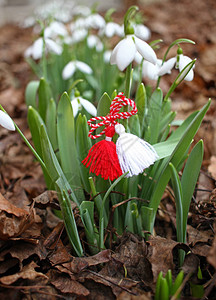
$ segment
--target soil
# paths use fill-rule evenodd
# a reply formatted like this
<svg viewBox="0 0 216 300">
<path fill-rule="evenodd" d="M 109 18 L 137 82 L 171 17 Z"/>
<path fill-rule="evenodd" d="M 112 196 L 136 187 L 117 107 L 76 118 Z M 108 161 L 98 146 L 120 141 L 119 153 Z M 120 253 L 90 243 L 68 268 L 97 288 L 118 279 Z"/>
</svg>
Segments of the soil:
<svg viewBox="0 0 216 300">
<path fill-rule="evenodd" d="M 181 248 L 190 253 L 183 267 L 185 275 L 192 273 L 192 283 L 204 285 L 204 299 L 216 299 L 216 239 L 215 235 L 216 225 L 215 221 L 216 193 L 215 185 L 216 175 L 216 90 L 215 86 L 216 70 L 216 2 L 212 0 L 203 1 L 191 0 L 168 0 L 148 2 L 140 5 L 146 19 L 146 25 L 152 30 L 152 40 L 162 38 L 164 42 L 158 53 L 162 55 L 165 51 L 165 47 L 178 38 L 188 38 L 195 41 L 197 45 L 183 45 L 184 52 L 191 58 L 197 58 L 194 81 L 181 83 L 172 96 L 173 100 L 173 109 L 177 111 L 177 119 L 184 119 L 193 111 L 200 108 L 207 102 L 208 98 L 212 98 L 212 104 L 194 140 L 204 139 L 205 154 L 199 179 L 190 210 L 188 222 L 188 245 L 182 245 L 176 242 L 176 224 L 174 200 L 169 190 L 164 194 L 156 219 L 155 234 L 147 242 L 134 235 L 127 233 L 120 237 L 111 250 L 105 250 L 92 257 L 77 258 L 73 256 L 69 244 L 62 222 L 53 214 L 52 208 L 58 209 L 57 197 L 54 191 L 47 192 L 40 167 L 16 131 L 12 133 L 0 127 L 0 299 L 153 299 L 157 276 L 160 271 L 166 273 L 168 269 L 172 269 L 175 275 L 177 251 Z M 24 29 L 12 24 L 8 24 L 0 28 L 0 102 L 30 141 L 31 136 L 27 123 L 27 111 L 24 99 L 26 85 L 34 76 L 23 56 L 25 50 L 33 41 L 32 28 Z M 161 81 L 162 91 L 167 91 L 177 73 Z M 193 299 L 188 296 L 189 284 L 185 283 L 184 291 L 185 299 Z M 196 275 L 199 264 L 202 271 L 203 279 L 198 279 Z M 125 6 L 132 4 L 125 0 Z M 81 238 L 83 234 L 80 226 Z"/>
</svg>

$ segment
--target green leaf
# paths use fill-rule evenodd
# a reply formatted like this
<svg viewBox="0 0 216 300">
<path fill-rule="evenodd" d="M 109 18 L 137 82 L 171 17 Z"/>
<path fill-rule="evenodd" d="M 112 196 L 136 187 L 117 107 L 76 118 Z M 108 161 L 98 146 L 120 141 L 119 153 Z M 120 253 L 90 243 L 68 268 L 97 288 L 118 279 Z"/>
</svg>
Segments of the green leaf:
<svg viewBox="0 0 216 300">
<path fill-rule="evenodd" d="M 98 103 L 97 110 L 97 116 L 106 116 L 109 112 L 110 110 L 111 100 L 108 94 L 105 92 L 100 99 Z"/>
<path fill-rule="evenodd" d="M 151 194 L 150 203 L 149 207 L 152 207 L 154 210 L 154 218 L 152 219 L 151 230 L 153 229 L 154 220 L 158 206 L 162 197 L 163 193 L 170 178 L 169 162 L 171 162 L 176 167 L 177 167 L 189 146 L 201 123 L 204 116 L 208 109 L 210 105 L 211 101 L 209 100 L 207 104 L 197 113 L 191 122 L 186 128 L 172 154 L 168 159 L 165 159 L 165 163 L 160 166 L 160 172 L 157 173 L 155 179 L 157 181 Z M 179 131 L 178 134 L 173 134 L 173 138 L 179 135 Z M 179 127 L 178 129 L 181 133 L 182 128 Z M 182 126 L 184 129 L 184 125 L 189 122 L 185 122 Z"/>
<path fill-rule="evenodd" d="M 30 82 L 29 82 L 26 88 L 25 93 L 25 101 L 27 106 L 31 106 L 35 108 L 37 107 L 36 100 L 37 93 L 39 85 L 39 81 L 32 81 Z"/>
<path fill-rule="evenodd" d="M 161 283 L 163 276 L 162 270 L 158 275 L 156 286 L 156 288 L 154 300 L 159 300 L 161 299 L 160 295 Z"/>
<path fill-rule="evenodd" d="M 64 222 L 65 227 L 70 241 L 75 252 L 79 257 L 83 255 L 83 251 L 78 232 L 77 227 L 72 209 L 72 208 L 70 204 L 70 200 L 67 193 L 66 192 L 63 188 L 64 187 L 64 183 L 61 178 L 58 178 L 55 183 L 56 184 L 56 188 L 58 192 L 58 197 Z"/>
<path fill-rule="evenodd" d="M 166 278 L 161 277 L 163 278 L 161 278 L 160 291 L 160 298 L 158 299 L 165 300 L 169 300 L 169 289 L 168 284 Z"/>
<path fill-rule="evenodd" d="M 183 281 L 184 277 L 184 272 L 182 271 L 181 270 L 178 274 L 172 287 L 171 294 L 172 295 L 174 295 L 178 289 L 181 285 Z M 177 299 L 180 298 L 180 292 L 178 296 L 177 294 Z"/>
<path fill-rule="evenodd" d="M 61 179 L 64 184 L 61 188 L 68 192 L 70 199 L 76 203 L 79 207 L 79 202 L 73 190 L 67 180 L 63 172 L 54 152 L 50 141 L 43 125 L 41 125 L 40 132 L 41 143 L 42 149 L 43 158 L 47 168 L 49 175 L 52 180 L 54 184 L 58 178 L 62 178 Z"/>
<path fill-rule="evenodd" d="M 57 137 L 57 133 L 56 116 L 56 104 L 54 100 L 54 99 L 51 98 L 48 102 L 48 105 L 46 115 L 46 126 L 48 134 L 50 140 L 54 150 L 57 150 L 58 148 Z"/>
<path fill-rule="evenodd" d="M 85 229 L 85 231 L 90 250 L 92 254 L 94 254 L 98 253 L 99 249 L 98 248 L 99 236 L 98 231 L 94 222 L 94 202 L 90 201 L 83 201 L 80 206 L 80 210 L 81 216 Z"/>
<path fill-rule="evenodd" d="M 38 89 L 38 110 L 43 120 L 45 121 L 47 108 L 49 101 L 52 97 L 52 95 L 50 87 L 46 80 L 43 78 L 41 78 L 40 81 Z"/>
<path fill-rule="evenodd" d="M 183 236 L 183 212 L 182 201 L 183 203 L 182 190 L 181 183 L 177 172 L 175 167 L 174 167 L 172 163 L 169 163 L 169 165 L 171 173 L 171 180 L 175 198 L 176 208 L 176 221 L 177 241 L 181 243 L 185 242 L 184 241 Z M 181 249 L 179 252 L 179 258 L 180 266 L 182 266 L 184 260 L 184 256 L 185 252 L 184 253 Z"/>
<path fill-rule="evenodd" d="M 57 109 L 57 134 L 60 158 L 62 169 L 68 181 L 75 193 L 79 202 L 85 200 L 84 194 L 82 189 L 80 177 L 79 172 L 79 165 L 77 157 L 77 153 L 75 139 L 75 132 L 74 119 L 71 102 L 66 91 L 61 97 Z"/>
<path fill-rule="evenodd" d="M 204 149 L 202 140 L 200 140 L 194 147 L 191 152 L 186 163 L 182 176 L 181 180 L 182 190 L 182 196 L 183 200 L 182 204 L 183 208 L 183 242 L 186 242 L 186 233 L 187 219 L 190 205 L 192 197 L 197 181 L 202 163 Z"/>
<path fill-rule="evenodd" d="M 141 130 L 141 132 L 143 132 L 144 126 L 145 115 L 146 109 L 146 92 L 145 87 L 143 83 L 141 83 L 138 88 L 136 93 L 135 102 L 138 110 L 138 114 Z"/>
<path fill-rule="evenodd" d="M 162 105 L 163 96 L 162 92 L 160 88 L 157 88 L 153 93 L 150 99 L 149 104 L 147 118 L 148 125 L 150 128 L 150 132 L 151 132 L 150 136 L 149 143 L 152 144 L 156 143 L 158 141 L 158 137 L 160 128 L 160 113 Z M 145 140 L 146 138 L 146 133 L 145 135 Z"/>
<path fill-rule="evenodd" d="M 91 190 L 89 182 L 89 169 L 85 167 L 82 163 L 82 160 L 85 159 L 88 154 L 88 152 L 92 145 L 91 140 L 88 136 L 88 129 L 86 116 L 84 115 L 79 114 L 76 121 L 76 139 L 77 153 L 78 161 L 80 168 L 80 173 L 82 181 L 83 184 L 86 191 L 90 194 Z"/>
</svg>

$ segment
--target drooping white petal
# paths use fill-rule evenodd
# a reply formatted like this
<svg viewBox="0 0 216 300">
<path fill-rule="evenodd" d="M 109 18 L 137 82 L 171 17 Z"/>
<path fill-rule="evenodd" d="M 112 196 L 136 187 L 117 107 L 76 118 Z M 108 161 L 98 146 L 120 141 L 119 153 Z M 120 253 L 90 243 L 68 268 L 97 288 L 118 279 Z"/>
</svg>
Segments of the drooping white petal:
<svg viewBox="0 0 216 300">
<path fill-rule="evenodd" d="M 128 36 L 118 43 L 117 45 L 114 49 L 111 56 L 110 61 L 111 64 L 117 64 L 119 70 L 123 71 L 133 60 L 135 56 L 136 52 L 136 47 L 133 40 L 131 35 L 128 35 Z"/>
<path fill-rule="evenodd" d="M 137 51 L 135 55 L 135 58 L 134 59 L 137 64 L 141 64 L 141 63 L 143 59 L 142 55 Z"/>
<path fill-rule="evenodd" d="M 89 35 L 87 39 L 87 44 L 89 48 L 93 48 L 95 47 L 97 52 L 101 52 L 103 49 L 103 44 L 99 38 L 98 36 L 94 35 Z"/>
<path fill-rule="evenodd" d="M 74 44 L 79 42 L 83 40 L 84 40 L 87 35 L 88 31 L 85 29 L 78 29 L 75 31 L 74 32 L 71 37 L 70 44 Z"/>
<path fill-rule="evenodd" d="M 170 58 L 167 62 L 166 60 L 163 65 L 160 68 L 158 74 L 159 76 L 163 76 L 163 75 L 168 73 L 169 75 L 176 62 L 176 57 L 172 57 L 174 58 Z"/>
<path fill-rule="evenodd" d="M 24 53 L 24 57 L 28 57 L 32 56 L 32 51 L 33 47 L 31 46 L 27 48 Z"/>
<path fill-rule="evenodd" d="M 103 56 L 104 60 L 105 63 L 109 63 L 110 61 L 110 59 L 112 52 L 111 50 L 106 50 L 108 51 L 105 51 Z"/>
<path fill-rule="evenodd" d="M 79 98 L 80 102 L 83 107 L 87 112 L 93 116 L 96 116 L 97 114 L 97 110 L 93 104 L 89 101 L 80 97 Z"/>
<path fill-rule="evenodd" d="M 94 29 L 99 29 L 104 28 L 106 23 L 105 22 L 104 18 L 101 15 L 97 14 L 93 14 L 89 16 L 86 19 L 86 26 Z"/>
<path fill-rule="evenodd" d="M 92 74 L 93 72 L 93 71 L 90 66 L 85 63 L 80 61 L 76 61 L 75 64 L 77 68 L 78 69 L 82 72 L 86 74 Z"/>
<path fill-rule="evenodd" d="M 79 106 L 77 98 L 75 98 L 71 101 L 73 111 L 74 119 L 77 115 L 79 110 Z"/>
<path fill-rule="evenodd" d="M 140 38 L 140 39 L 145 41 L 150 39 L 151 35 L 151 30 L 150 32 L 149 28 L 142 24 L 135 24 L 134 27 L 134 32 L 136 36 L 136 37 Z"/>
<path fill-rule="evenodd" d="M 159 66 L 157 64 L 155 65 L 147 61 L 145 61 L 143 62 L 143 66 L 142 73 L 143 77 L 147 77 L 151 80 L 157 80 L 158 78 L 158 72 Z"/>
<path fill-rule="evenodd" d="M 43 40 L 44 39 L 40 38 L 38 39 L 33 43 L 32 48 L 32 55 L 33 59 L 35 59 L 36 60 L 41 58 L 42 57 L 43 47 Z"/>
<path fill-rule="evenodd" d="M 108 22 L 105 27 L 104 32 L 105 36 L 109 37 L 110 38 L 114 36 L 115 34 L 115 23 L 111 22 Z"/>
<path fill-rule="evenodd" d="M 92 10 L 88 7 L 84 5 L 78 5 L 74 7 L 73 10 L 73 15 L 79 15 L 86 16 L 90 15 L 91 11 Z"/>
<path fill-rule="evenodd" d="M 1 110 L 0 111 L 0 125 L 5 128 L 12 131 L 15 131 L 15 127 L 13 122 L 11 118 L 10 118 L 8 114 L 7 114 Z"/>
<path fill-rule="evenodd" d="M 45 41 L 46 46 L 48 49 L 50 51 L 58 55 L 61 55 L 63 50 L 61 46 L 54 41 L 48 38 L 46 38 Z"/>
<path fill-rule="evenodd" d="M 64 24 L 63 24 L 60 22 L 55 21 L 53 22 L 46 28 L 45 27 L 44 34 L 45 38 L 54 38 L 59 35 L 62 36 L 67 36 L 67 34 L 68 34 Z"/>
<path fill-rule="evenodd" d="M 75 62 L 72 61 L 68 63 L 64 68 L 62 72 L 62 76 L 64 80 L 66 80 L 73 76 L 74 73 L 76 69 Z"/>
<path fill-rule="evenodd" d="M 153 49 L 144 41 L 134 36 L 135 43 L 137 51 L 143 56 L 143 58 L 150 62 L 154 64 L 156 64 L 157 60 L 157 57 Z"/>
<path fill-rule="evenodd" d="M 184 56 L 182 53 L 180 56 L 179 54 L 179 71 L 181 72 L 186 66 L 187 65 L 192 61 L 188 56 Z M 193 71 L 194 65 L 193 67 L 189 72 L 188 71 L 186 67 L 186 69 L 184 73 L 181 77 L 183 78 L 184 77 L 184 79 L 184 80 L 188 81 L 192 81 L 194 77 L 194 73 Z M 188 72 L 188 73 L 185 77 L 184 76 L 187 72 Z"/>
</svg>

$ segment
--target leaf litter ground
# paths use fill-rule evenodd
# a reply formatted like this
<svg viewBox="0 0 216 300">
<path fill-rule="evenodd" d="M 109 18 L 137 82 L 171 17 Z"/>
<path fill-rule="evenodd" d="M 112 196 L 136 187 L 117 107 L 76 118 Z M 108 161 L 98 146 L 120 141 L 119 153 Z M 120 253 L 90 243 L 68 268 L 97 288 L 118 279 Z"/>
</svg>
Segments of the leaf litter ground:
<svg viewBox="0 0 216 300">
<path fill-rule="evenodd" d="M 159 272 L 171 269 L 175 275 L 178 271 L 177 266 L 177 254 L 179 249 L 191 251 L 183 266 L 184 274 L 193 273 L 192 282 L 205 284 L 205 299 L 215 299 L 216 265 L 215 211 L 216 203 L 215 175 L 216 163 L 216 108 L 215 101 L 216 91 L 215 87 L 216 67 L 215 55 L 216 51 L 215 23 L 216 5 L 213 0 L 203 1 L 175 1 L 149 2 L 142 8 L 146 17 L 146 24 L 153 32 L 152 39 L 162 38 L 167 45 L 174 40 L 184 36 L 197 42 L 195 47 L 185 45 L 184 49 L 190 57 L 198 57 L 193 83 L 183 82 L 173 96 L 173 109 L 177 110 L 179 119 L 184 118 L 195 109 L 199 109 L 210 96 L 214 101 L 196 137 L 196 141 L 203 138 L 205 146 L 205 154 L 201 172 L 190 210 L 188 225 L 188 245 L 183 245 L 176 242 L 176 224 L 174 200 L 171 192 L 168 188 L 163 196 L 157 216 L 155 230 L 156 235 L 149 238 L 148 242 L 127 232 L 111 245 L 111 249 L 102 251 L 94 256 L 88 256 L 88 247 L 85 243 L 84 233 L 76 207 L 73 208 L 86 252 L 86 258 L 78 258 L 73 256 L 62 222 L 53 213 L 53 209 L 59 210 L 56 192 L 45 190 L 45 185 L 40 167 L 22 141 L 17 133 L 9 133 L 0 127 L 0 287 L 1 299 L 145 299 L 151 299 L 155 289 L 155 283 Z M 30 135 L 26 121 L 26 107 L 24 103 L 24 90 L 27 83 L 34 77 L 23 57 L 24 50 L 31 44 L 33 38 L 31 29 L 22 29 L 14 25 L 5 25 L 0 30 L 0 101 L 29 139 Z M 167 91 L 173 79 L 172 77 L 168 77 L 161 81 L 163 92 Z M 196 276 L 197 269 L 200 264 L 203 275 L 202 283 Z M 187 282 L 184 289 L 185 299 L 189 299 Z M 132 4 L 125 0 L 125 6 Z M 163 46 L 159 52 L 164 53 Z"/>
</svg>

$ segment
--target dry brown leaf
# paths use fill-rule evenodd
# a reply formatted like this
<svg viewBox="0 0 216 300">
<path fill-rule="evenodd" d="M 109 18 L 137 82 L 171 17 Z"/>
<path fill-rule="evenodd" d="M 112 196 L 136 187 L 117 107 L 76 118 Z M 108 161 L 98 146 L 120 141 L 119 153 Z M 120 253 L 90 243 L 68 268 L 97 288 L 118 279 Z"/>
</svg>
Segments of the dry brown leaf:
<svg viewBox="0 0 216 300">
<path fill-rule="evenodd" d="M 35 206 L 39 208 L 43 208 L 50 207 L 57 209 L 60 209 L 57 193 L 56 191 L 49 190 L 44 192 L 32 200 L 36 201 L 35 202 Z M 75 204 L 74 209 L 76 206 Z"/>
<path fill-rule="evenodd" d="M 4 240 L 6 240 L 9 238 L 18 236 L 26 230 L 35 220 L 34 213 L 34 209 L 33 211 L 32 209 L 30 213 L 24 210 L 13 205 L 0 194 L 0 238 Z"/>
<path fill-rule="evenodd" d="M 74 294 L 78 296 L 87 296 L 89 295 L 89 291 L 83 285 L 77 281 L 73 280 L 68 276 L 65 274 L 61 273 L 54 271 L 56 272 L 52 272 L 52 276 L 51 283 L 59 290 L 63 293 L 69 293 Z"/>
<path fill-rule="evenodd" d="M 204 231 L 198 230 L 193 227 L 189 225 L 187 225 L 187 239 L 190 246 L 194 246 L 197 242 L 203 242 L 207 243 L 213 237 L 212 232 L 213 231 Z"/>
<path fill-rule="evenodd" d="M 146 244 L 150 245 L 148 247 L 148 251 L 147 258 L 150 262 L 152 267 L 154 282 L 156 282 L 158 275 L 161 270 L 165 275 L 169 269 L 172 271 L 174 270 L 173 254 L 172 251 L 174 247 L 178 245 L 178 243 L 172 240 L 168 240 L 164 238 L 157 236 L 155 237 L 151 236 Z"/>
<path fill-rule="evenodd" d="M 210 264 L 216 269 L 216 235 L 215 235 L 212 246 L 209 252 L 208 251 L 207 259 Z M 214 226 L 214 230 L 216 230 L 216 223 Z"/>
<path fill-rule="evenodd" d="M 38 267 L 36 263 L 35 262 L 31 262 L 30 264 L 23 267 L 22 271 L 19 272 L 15 274 L 1 277 L 0 280 L 1 283 L 6 285 L 10 285 L 14 283 L 19 279 L 24 279 L 33 280 L 37 278 L 38 277 L 40 277 L 48 280 L 48 277 L 44 274 L 40 272 L 35 271 L 35 268 Z"/>
</svg>

